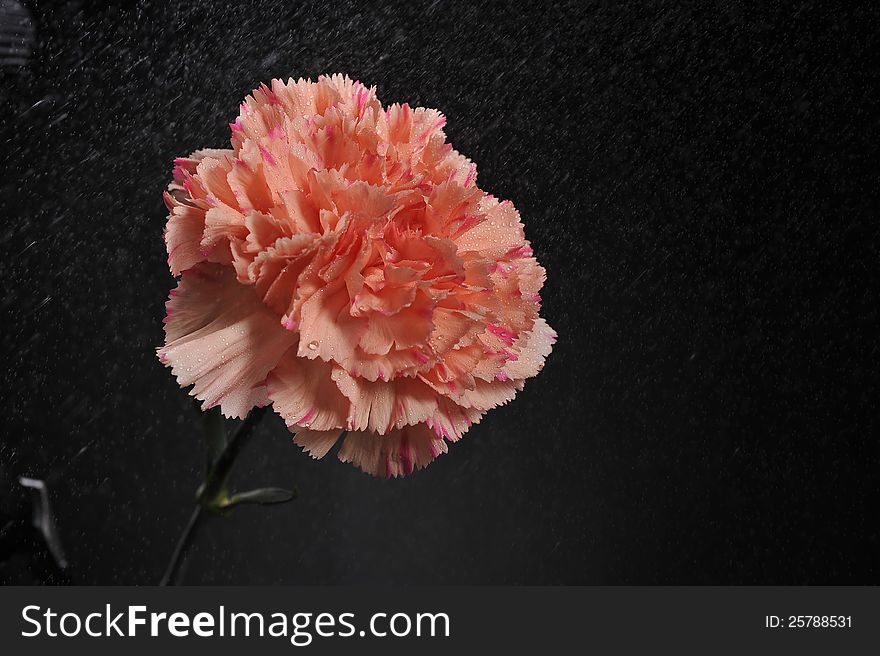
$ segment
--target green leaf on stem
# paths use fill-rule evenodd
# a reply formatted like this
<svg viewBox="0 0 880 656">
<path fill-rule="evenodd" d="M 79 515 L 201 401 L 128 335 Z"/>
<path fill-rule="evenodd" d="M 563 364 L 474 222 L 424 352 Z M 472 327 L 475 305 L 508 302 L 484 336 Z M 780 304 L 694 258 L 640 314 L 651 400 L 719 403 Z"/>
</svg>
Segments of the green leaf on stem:
<svg viewBox="0 0 880 656">
<path fill-rule="evenodd" d="M 224 507 L 229 508 L 241 504 L 258 504 L 265 505 L 278 504 L 288 502 L 296 497 L 295 491 L 274 487 L 256 489 L 244 492 L 235 493 L 225 502 Z"/>
</svg>

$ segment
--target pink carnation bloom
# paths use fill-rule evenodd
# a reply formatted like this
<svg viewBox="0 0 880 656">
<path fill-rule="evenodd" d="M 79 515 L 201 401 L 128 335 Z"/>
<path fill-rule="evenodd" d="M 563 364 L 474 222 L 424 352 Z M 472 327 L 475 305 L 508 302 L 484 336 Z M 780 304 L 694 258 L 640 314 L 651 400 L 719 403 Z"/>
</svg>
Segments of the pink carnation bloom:
<svg viewBox="0 0 880 656">
<path fill-rule="evenodd" d="M 510 400 L 541 368 L 557 336 L 538 314 L 545 273 L 534 257 L 513 204 L 499 201 L 476 187 L 476 167 L 444 141 L 445 118 L 435 110 L 395 104 L 384 110 L 373 89 L 336 74 L 316 81 L 271 81 L 248 96 L 231 128 L 231 150 L 201 150 L 175 161 L 174 177 L 164 198 L 170 213 L 165 233 L 170 271 L 181 279 L 166 304 L 165 345 L 158 349 L 159 358 L 207 409 L 218 405 L 227 417 L 244 417 L 255 406 L 273 405 L 302 447 L 315 458 L 323 457 L 346 430 L 339 457 L 373 475 L 402 476 L 427 465 L 491 409 Z"/>
</svg>

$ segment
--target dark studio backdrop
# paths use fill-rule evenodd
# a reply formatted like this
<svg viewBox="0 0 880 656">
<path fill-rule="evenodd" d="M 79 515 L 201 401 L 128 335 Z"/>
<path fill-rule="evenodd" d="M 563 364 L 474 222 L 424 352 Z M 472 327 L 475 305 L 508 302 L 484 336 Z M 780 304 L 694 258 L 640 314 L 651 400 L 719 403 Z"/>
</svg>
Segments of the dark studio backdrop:
<svg viewBox="0 0 880 656">
<path fill-rule="evenodd" d="M 878 584 L 877 306 L 877 90 L 878 12 L 817 3 L 744 9 L 734 2 L 699 8 L 671 3 L 460 3 L 194 2 L 99 7 L 99 3 L 26 3 L 33 25 L 33 49 L 2 71 L 2 259 L 2 440 L 0 444 L 0 581 L 155 584 L 191 511 L 204 460 L 199 413 L 155 356 L 171 277 L 165 263 L 162 199 L 174 158 L 201 147 L 224 147 L 240 100 L 263 80 L 341 72 L 378 88 L 380 100 L 433 107 L 445 112 L 450 143 L 477 163 L 482 188 L 517 205 L 537 256 L 548 272 L 543 313 L 560 338 L 545 368 L 511 404 L 494 411 L 427 469 L 403 480 L 376 480 L 331 457 L 315 463 L 299 450 L 277 416 L 266 416 L 234 472 L 237 486 L 297 486 L 300 498 L 277 508 L 246 507 L 206 525 L 185 567 L 185 583 L 614 584 Z M 45 479 L 69 568 L 59 573 L 29 525 L 30 500 L 17 477 Z"/>
</svg>

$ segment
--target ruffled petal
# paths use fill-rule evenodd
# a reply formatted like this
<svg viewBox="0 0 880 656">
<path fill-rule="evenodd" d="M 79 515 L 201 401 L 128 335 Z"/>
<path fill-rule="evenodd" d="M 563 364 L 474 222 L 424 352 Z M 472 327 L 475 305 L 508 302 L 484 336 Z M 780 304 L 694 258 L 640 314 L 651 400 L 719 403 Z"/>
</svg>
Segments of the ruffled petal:
<svg viewBox="0 0 880 656">
<path fill-rule="evenodd" d="M 262 164 L 258 163 L 253 169 L 244 159 L 235 159 L 232 168 L 228 175 L 228 183 L 238 206 L 244 212 L 252 210 L 267 211 L 273 206 L 273 202 L 271 193 L 262 174 Z M 244 152 L 240 154 L 244 156 Z"/>
<path fill-rule="evenodd" d="M 302 429 L 297 431 L 294 437 L 294 442 L 305 450 L 309 455 L 315 459 L 320 459 L 324 457 L 338 440 L 342 432 L 340 429 L 317 431 L 319 430 Z"/>
<path fill-rule="evenodd" d="M 385 381 L 400 377 L 413 376 L 430 366 L 430 358 L 420 349 L 398 350 L 390 350 L 386 355 L 377 355 L 369 354 L 357 349 L 354 355 L 342 361 L 342 366 L 353 375 L 372 382 L 379 380 Z"/>
<path fill-rule="evenodd" d="M 346 425 L 349 430 L 367 430 L 384 435 L 395 428 L 425 422 L 437 409 L 437 393 L 420 380 L 412 378 L 402 378 L 387 382 L 381 381 L 371 382 L 361 378 L 354 377 L 340 367 L 333 371 L 333 378 L 338 388 L 348 399 L 351 403 Z"/>
<path fill-rule="evenodd" d="M 434 431 L 439 437 L 443 437 L 451 442 L 456 442 L 466 433 L 473 424 L 479 423 L 484 411 L 471 407 L 463 407 L 457 404 L 447 397 L 440 397 L 436 412 L 426 421 L 426 425 Z"/>
<path fill-rule="evenodd" d="M 252 287 L 238 284 L 232 268 L 203 263 L 185 272 L 166 305 L 165 345 L 157 350 L 160 360 L 170 368 L 182 387 L 193 385 L 190 394 L 203 402 L 204 409 L 219 405 L 225 417 L 244 418 L 253 407 L 267 404 L 266 376 L 278 363 L 283 353 L 296 342 L 296 337 L 278 324 L 277 317 L 263 305 Z"/>
<path fill-rule="evenodd" d="M 196 171 L 196 178 L 207 193 L 207 198 L 211 204 L 224 204 L 230 207 L 235 207 L 237 203 L 235 196 L 228 182 L 228 176 L 232 169 L 233 151 L 220 151 L 218 155 L 204 158 L 198 165 Z"/>
<path fill-rule="evenodd" d="M 310 360 L 296 356 L 296 348 L 292 347 L 284 355 L 267 379 L 268 394 L 274 408 L 284 419 L 289 428 L 304 427 L 316 431 L 322 431 L 330 429 L 340 429 L 345 425 L 349 412 L 350 402 L 340 391 L 331 375 L 333 371 L 333 366 L 319 359 Z"/>
<path fill-rule="evenodd" d="M 350 315 L 350 300 L 346 290 L 341 284 L 321 288 L 303 303 L 301 310 L 299 356 L 309 358 L 319 357 L 325 361 L 334 360 L 339 362 L 352 357 L 357 344 L 366 327 L 366 320 Z"/>
<path fill-rule="evenodd" d="M 205 209 L 181 203 L 166 193 L 166 203 L 171 209 L 165 231 L 165 239 L 168 256 L 168 263 L 171 273 L 176 276 L 205 259 L 200 244 L 205 227 Z"/>
<path fill-rule="evenodd" d="M 524 386 L 524 380 L 497 380 L 490 382 L 474 378 L 473 387 L 469 388 L 446 385 L 445 395 L 457 404 L 467 409 L 473 409 L 484 412 L 505 404 L 514 398 L 517 392 L 521 391 Z M 430 386 L 442 392 L 445 385 L 425 380 Z"/>
<path fill-rule="evenodd" d="M 385 435 L 362 431 L 348 432 L 339 454 L 339 460 L 353 464 L 366 473 L 387 478 L 405 476 L 426 466 L 442 453 L 447 453 L 447 444 L 423 424 L 396 429 Z"/>
<path fill-rule="evenodd" d="M 474 251 L 479 252 L 482 256 L 495 260 L 502 258 L 505 254 L 522 245 L 525 239 L 518 212 L 509 201 L 500 202 L 495 199 L 486 198 L 482 203 L 482 211 L 485 215 L 484 219 L 472 228 L 462 233 L 455 241 L 458 248 L 461 252 Z"/>
<path fill-rule="evenodd" d="M 205 215 L 204 223 L 205 229 L 200 246 L 202 251 L 206 254 L 210 253 L 220 245 L 223 245 L 232 239 L 243 241 L 248 237 L 248 230 L 245 224 L 245 218 L 240 212 L 224 205 L 219 205 L 209 209 Z"/>
<path fill-rule="evenodd" d="M 300 275 L 313 259 L 316 239 L 312 234 L 300 234 L 289 238 L 280 238 L 270 247 L 262 252 L 254 259 L 253 264 L 249 269 L 249 274 L 255 281 L 256 289 L 268 307 L 282 316 L 282 324 L 289 329 L 294 329 L 293 316 L 299 305 L 294 302 L 299 299 L 297 281 Z"/>
<path fill-rule="evenodd" d="M 536 376 L 542 368 L 547 357 L 550 353 L 557 337 L 556 333 L 546 322 L 543 318 L 537 318 L 530 332 L 513 345 L 512 349 L 516 354 L 515 359 L 509 359 L 502 371 L 503 375 L 511 379 L 520 380 Z"/>
</svg>

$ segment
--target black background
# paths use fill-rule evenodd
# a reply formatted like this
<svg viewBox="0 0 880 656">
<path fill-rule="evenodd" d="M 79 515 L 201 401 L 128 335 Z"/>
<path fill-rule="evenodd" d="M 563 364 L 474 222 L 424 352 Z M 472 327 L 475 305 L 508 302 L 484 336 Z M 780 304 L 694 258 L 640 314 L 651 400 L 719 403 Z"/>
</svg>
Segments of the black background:
<svg viewBox="0 0 880 656">
<path fill-rule="evenodd" d="M 511 404 L 492 413 L 428 469 L 398 482 L 373 479 L 331 457 L 315 463 L 294 446 L 279 417 L 267 417 L 235 472 L 239 486 L 297 485 L 301 497 L 284 507 L 240 509 L 207 525 L 184 571 L 187 583 L 729 584 L 878 583 L 877 305 L 877 80 L 878 14 L 816 3 L 757 11 L 726 2 L 712 8 L 545 2 L 533 9 L 474 3 L 193 2 L 99 10 L 87 2 L 32 6 L 38 42 L 30 65 L 2 73 L 2 397 L 0 578 L 13 582 L 156 583 L 191 507 L 204 460 L 198 412 L 153 354 L 162 339 L 163 302 L 173 282 L 164 262 L 162 193 L 174 158 L 201 147 L 224 147 L 239 101 L 262 80 L 341 72 L 378 87 L 380 100 L 436 107 L 447 115 L 449 141 L 478 164 L 480 186 L 518 206 L 537 255 L 548 271 L 543 312 L 560 337 L 546 367 Z M 37 543 L 21 537 L 27 505 L 15 480 L 22 474 L 47 479 L 70 569 L 53 573 Z"/>
</svg>

